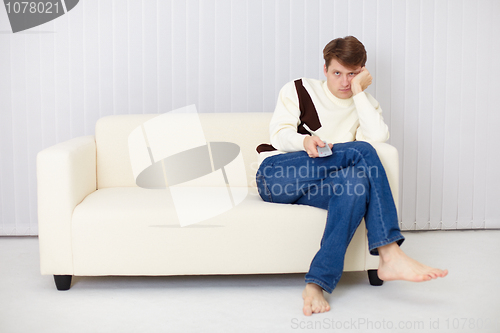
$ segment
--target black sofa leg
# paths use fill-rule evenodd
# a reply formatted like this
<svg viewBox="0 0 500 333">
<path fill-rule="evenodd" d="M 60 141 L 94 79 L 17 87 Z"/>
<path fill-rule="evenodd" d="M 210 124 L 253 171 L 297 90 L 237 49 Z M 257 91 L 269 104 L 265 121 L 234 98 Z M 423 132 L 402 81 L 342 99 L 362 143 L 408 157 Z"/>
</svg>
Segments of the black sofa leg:
<svg viewBox="0 0 500 333">
<path fill-rule="evenodd" d="M 370 284 L 373 286 L 380 286 L 383 284 L 383 280 L 380 279 L 377 274 L 378 269 L 370 269 L 372 270 L 368 270 L 368 275 Z"/>
<path fill-rule="evenodd" d="M 70 288 L 72 279 L 72 275 L 54 275 L 54 279 L 56 286 L 57 290 L 62 291 L 71 289 Z"/>
</svg>

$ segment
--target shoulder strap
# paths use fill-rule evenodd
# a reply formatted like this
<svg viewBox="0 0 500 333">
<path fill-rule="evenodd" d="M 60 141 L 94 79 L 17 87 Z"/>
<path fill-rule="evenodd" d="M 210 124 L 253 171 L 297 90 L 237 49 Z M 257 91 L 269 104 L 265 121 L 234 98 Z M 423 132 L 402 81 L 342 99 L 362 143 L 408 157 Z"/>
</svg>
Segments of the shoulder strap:
<svg viewBox="0 0 500 333">
<path fill-rule="evenodd" d="M 299 100 L 300 118 L 300 123 L 297 129 L 297 133 L 311 135 L 308 130 L 305 129 L 304 124 L 308 127 L 313 131 L 318 130 L 321 126 L 321 125 L 316 109 L 312 100 L 308 92 L 303 85 L 302 78 L 294 81 Z M 258 153 L 266 151 L 270 151 L 277 150 L 272 145 L 268 144 L 260 144 L 256 149 Z"/>
<path fill-rule="evenodd" d="M 300 114 L 300 120 L 301 122 L 298 127 L 297 132 L 303 134 L 310 134 L 304 127 L 304 123 L 313 131 L 318 130 L 321 126 L 321 124 L 314 104 L 308 92 L 303 85 L 302 79 L 297 79 L 299 80 L 294 81 L 296 89 L 298 95 Z"/>
</svg>

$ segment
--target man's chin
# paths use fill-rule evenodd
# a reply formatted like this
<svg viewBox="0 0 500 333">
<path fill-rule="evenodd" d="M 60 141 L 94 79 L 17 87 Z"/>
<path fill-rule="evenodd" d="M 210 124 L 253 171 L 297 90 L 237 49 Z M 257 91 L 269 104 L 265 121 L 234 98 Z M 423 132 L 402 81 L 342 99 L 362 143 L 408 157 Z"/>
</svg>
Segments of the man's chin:
<svg viewBox="0 0 500 333">
<path fill-rule="evenodd" d="M 352 97 L 352 91 L 350 90 L 346 91 L 342 91 L 340 90 L 337 97 L 341 99 L 350 99 L 348 98 Z"/>
</svg>

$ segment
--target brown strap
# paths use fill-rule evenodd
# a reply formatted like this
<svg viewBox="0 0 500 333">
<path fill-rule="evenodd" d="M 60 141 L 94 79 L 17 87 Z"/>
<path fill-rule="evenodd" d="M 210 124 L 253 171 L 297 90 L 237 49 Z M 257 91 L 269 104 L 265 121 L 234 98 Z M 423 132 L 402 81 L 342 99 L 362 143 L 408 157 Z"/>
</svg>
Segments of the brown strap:
<svg viewBox="0 0 500 333">
<path fill-rule="evenodd" d="M 300 120 L 301 122 L 298 127 L 298 133 L 305 134 L 311 134 L 302 126 L 305 124 L 313 131 L 318 130 L 321 126 L 321 124 L 314 104 L 308 92 L 303 85 L 302 79 L 297 79 L 299 80 L 294 81 L 296 89 L 298 95 L 300 114 Z"/>
<path fill-rule="evenodd" d="M 303 125 L 305 124 L 313 131 L 318 130 L 321 126 L 321 124 L 315 107 L 311 97 L 303 85 L 302 78 L 294 81 L 296 89 L 298 95 L 300 114 L 300 123 L 297 129 L 297 133 L 311 135 L 305 128 Z M 260 144 L 256 149 L 259 154 L 265 151 L 271 151 L 278 150 L 269 144 Z"/>
<path fill-rule="evenodd" d="M 260 144 L 256 149 L 259 154 L 262 152 L 269 151 L 273 151 L 277 150 L 276 148 L 269 144 Z"/>
</svg>

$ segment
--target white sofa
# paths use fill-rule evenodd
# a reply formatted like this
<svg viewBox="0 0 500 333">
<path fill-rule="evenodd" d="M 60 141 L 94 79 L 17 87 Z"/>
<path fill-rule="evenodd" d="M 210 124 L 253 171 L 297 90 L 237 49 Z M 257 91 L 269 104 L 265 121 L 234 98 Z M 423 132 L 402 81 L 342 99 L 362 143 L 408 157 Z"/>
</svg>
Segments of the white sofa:
<svg viewBox="0 0 500 333">
<path fill-rule="evenodd" d="M 258 195 L 255 183 L 258 155 L 255 149 L 261 143 L 269 142 L 268 127 L 272 113 L 211 113 L 199 115 L 207 142 L 231 142 L 239 145 L 246 170 L 246 181 L 230 185 L 248 190 L 246 198 L 232 209 L 199 223 L 181 227 L 176 212 L 169 189 L 145 189 L 136 185 L 129 154 L 128 137 L 133 130 L 158 114 L 114 115 L 101 118 L 96 125 L 95 136 L 78 137 L 45 149 L 37 155 L 37 164 L 40 262 L 42 275 L 54 275 L 57 289 L 66 290 L 70 288 L 72 276 L 131 275 L 149 276 L 164 275 L 247 274 L 293 273 L 307 272 L 311 261 L 319 246 L 326 220 L 326 211 L 308 206 L 265 203 Z M 382 284 L 375 275 L 379 257 L 369 255 L 365 227 L 362 221 L 347 251 L 344 271 L 369 271 L 371 284 Z M 385 167 L 396 203 L 398 196 L 398 154 L 395 148 L 387 144 L 374 144 Z M 169 131 L 177 131 L 180 141 L 184 135 L 182 129 L 172 125 Z"/>
</svg>

